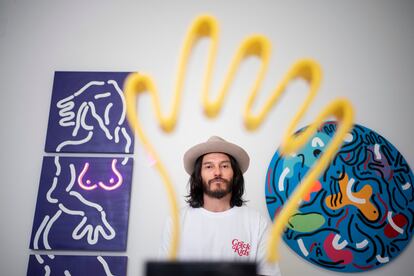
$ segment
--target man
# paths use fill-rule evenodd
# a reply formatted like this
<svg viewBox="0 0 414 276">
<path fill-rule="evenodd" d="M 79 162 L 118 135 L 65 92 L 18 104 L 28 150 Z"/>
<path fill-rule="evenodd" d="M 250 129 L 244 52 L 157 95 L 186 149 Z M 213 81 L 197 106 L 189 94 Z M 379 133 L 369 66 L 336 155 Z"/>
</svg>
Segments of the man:
<svg viewBox="0 0 414 276">
<path fill-rule="evenodd" d="M 267 235 L 270 221 L 259 213 L 245 206 L 242 198 L 244 191 L 244 181 L 243 174 L 248 169 L 250 160 L 248 154 L 242 148 L 214 135 L 207 142 L 199 144 L 189 149 L 184 156 L 184 166 L 186 171 L 190 176 L 189 184 L 190 190 L 187 200 L 189 206 L 182 209 L 180 214 L 181 240 L 178 255 L 179 260 L 235 261 L 244 262 L 256 262 L 258 267 L 258 274 L 263 275 L 280 275 L 278 264 L 270 264 L 266 262 Z M 172 222 L 170 218 L 167 222 L 164 233 L 161 254 L 167 256 L 171 233 Z"/>
</svg>

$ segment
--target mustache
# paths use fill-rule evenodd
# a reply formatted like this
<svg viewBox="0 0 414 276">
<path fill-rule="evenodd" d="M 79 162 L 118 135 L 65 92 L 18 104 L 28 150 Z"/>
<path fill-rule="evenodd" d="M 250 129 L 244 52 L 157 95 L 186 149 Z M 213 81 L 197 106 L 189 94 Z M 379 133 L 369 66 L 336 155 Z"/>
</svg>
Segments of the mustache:
<svg viewBox="0 0 414 276">
<path fill-rule="evenodd" d="M 217 178 L 210 179 L 208 182 L 209 185 L 213 183 L 214 182 L 220 181 L 225 183 L 228 184 L 231 182 L 226 179 L 219 177 L 215 177 Z"/>
</svg>

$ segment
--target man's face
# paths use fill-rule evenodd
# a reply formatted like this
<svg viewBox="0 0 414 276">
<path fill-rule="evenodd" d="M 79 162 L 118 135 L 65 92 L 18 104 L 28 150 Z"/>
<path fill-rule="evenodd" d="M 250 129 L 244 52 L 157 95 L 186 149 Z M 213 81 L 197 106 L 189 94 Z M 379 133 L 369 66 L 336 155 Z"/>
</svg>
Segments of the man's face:
<svg viewBox="0 0 414 276">
<path fill-rule="evenodd" d="M 205 155 L 204 155 L 202 160 L 201 175 L 203 182 L 203 190 L 205 194 L 211 197 L 220 199 L 227 195 L 231 193 L 232 189 L 233 175 L 233 170 L 231 166 L 231 162 L 229 157 L 225 154 L 221 153 L 210 153 Z"/>
</svg>

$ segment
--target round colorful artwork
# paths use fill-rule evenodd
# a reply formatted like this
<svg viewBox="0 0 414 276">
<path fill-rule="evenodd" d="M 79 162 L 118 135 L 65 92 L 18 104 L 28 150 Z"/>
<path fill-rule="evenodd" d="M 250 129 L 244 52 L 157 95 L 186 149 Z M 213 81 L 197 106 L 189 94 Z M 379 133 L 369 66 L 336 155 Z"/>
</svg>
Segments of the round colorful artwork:
<svg viewBox="0 0 414 276">
<path fill-rule="evenodd" d="M 386 139 L 374 131 L 360 125 L 355 125 L 351 133 L 347 134 L 342 147 L 329 166 L 314 185 L 311 191 L 303 199 L 298 212 L 290 218 L 283 236 L 284 242 L 301 257 L 314 264 L 330 270 L 344 272 L 360 272 L 374 269 L 385 265 L 398 256 L 409 243 L 413 233 L 414 209 L 413 172 L 399 151 Z M 282 157 L 277 150 L 268 168 L 265 186 L 267 206 L 270 217 L 274 219 L 289 196 L 323 152 L 336 130 L 336 123 L 327 121 L 318 131 L 305 147 L 298 152 L 289 156 Z"/>
</svg>

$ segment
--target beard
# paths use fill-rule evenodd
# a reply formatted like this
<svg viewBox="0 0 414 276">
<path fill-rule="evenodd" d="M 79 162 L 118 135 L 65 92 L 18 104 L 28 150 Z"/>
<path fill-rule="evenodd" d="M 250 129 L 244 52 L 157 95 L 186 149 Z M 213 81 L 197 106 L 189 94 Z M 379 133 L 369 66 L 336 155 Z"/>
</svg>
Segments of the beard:
<svg viewBox="0 0 414 276">
<path fill-rule="evenodd" d="M 233 179 L 229 180 L 223 178 L 217 177 L 219 178 L 210 179 L 207 183 L 204 179 L 203 182 L 203 193 L 210 197 L 220 199 L 229 194 L 232 192 L 232 187 Z M 220 181 L 223 183 L 219 186 L 223 185 L 226 187 L 222 188 L 211 189 L 211 185 L 216 181 Z"/>
</svg>

